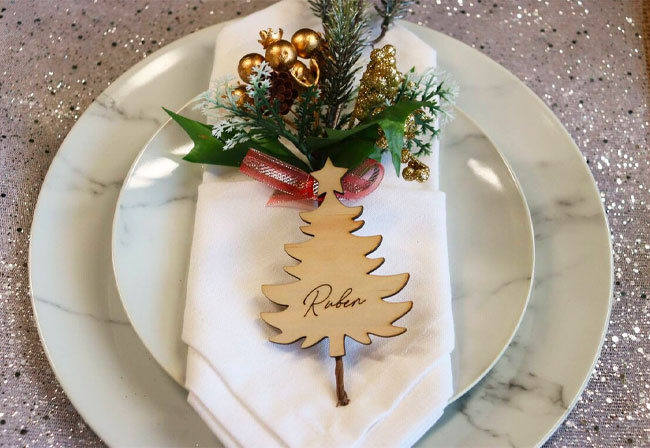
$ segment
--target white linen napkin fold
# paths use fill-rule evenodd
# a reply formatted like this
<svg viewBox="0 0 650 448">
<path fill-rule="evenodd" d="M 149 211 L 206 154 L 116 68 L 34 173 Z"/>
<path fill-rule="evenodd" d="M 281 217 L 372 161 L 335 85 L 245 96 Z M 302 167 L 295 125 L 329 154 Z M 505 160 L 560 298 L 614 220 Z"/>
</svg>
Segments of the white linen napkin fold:
<svg viewBox="0 0 650 448">
<path fill-rule="evenodd" d="M 414 302 L 413 310 L 396 323 L 409 329 L 402 336 L 386 339 L 375 337 L 369 347 L 346 340 L 345 383 L 351 402 L 347 407 L 335 407 L 334 360 L 328 356 L 327 342 L 303 351 L 298 344 L 282 346 L 267 341 L 277 331 L 259 319 L 260 312 L 277 309 L 261 293 L 259 285 L 292 281 L 281 267 L 295 263 L 283 251 L 283 244 L 307 240 L 298 228 L 302 223 L 296 209 L 264 207 L 271 190 L 229 168 L 209 167 L 199 190 L 188 282 L 183 338 L 189 347 L 186 384 L 190 392 L 188 400 L 226 446 L 408 446 L 415 442 L 440 416 L 453 391 L 449 352 L 453 349 L 453 325 L 447 256 L 444 193 L 438 191 L 437 146 L 429 161 L 432 179 L 426 184 L 407 183 L 397 177 L 390 163 L 385 164 L 386 176 L 378 190 L 362 200 L 364 226 L 357 235 L 383 235 L 383 243 L 373 255 L 387 258 L 377 275 L 409 272 L 412 276 L 404 291 L 389 300 Z M 285 0 L 224 27 L 217 38 L 213 79 L 235 72 L 238 59 L 245 53 L 261 51 L 254 40 L 241 39 L 241 30 L 255 31 L 269 27 L 283 27 L 288 36 L 299 27 L 318 28 L 318 20 L 312 16 L 306 3 L 299 0 Z M 435 52 L 407 30 L 396 26 L 383 40 L 398 47 L 398 68 L 435 66 Z"/>
</svg>

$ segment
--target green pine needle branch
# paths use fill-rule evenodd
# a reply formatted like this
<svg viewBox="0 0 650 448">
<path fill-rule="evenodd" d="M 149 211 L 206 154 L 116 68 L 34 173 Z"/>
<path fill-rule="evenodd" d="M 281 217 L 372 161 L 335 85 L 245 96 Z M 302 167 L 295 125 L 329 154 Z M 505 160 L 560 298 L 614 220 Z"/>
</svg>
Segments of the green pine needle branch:
<svg viewBox="0 0 650 448">
<path fill-rule="evenodd" d="M 408 148 L 417 157 L 427 155 L 431 152 L 431 146 L 434 139 L 440 132 L 440 127 L 452 118 L 452 107 L 458 93 L 458 88 L 456 84 L 445 72 L 435 69 L 429 69 L 421 74 L 416 74 L 414 67 L 405 74 L 393 103 L 404 101 L 418 101 L 425 102 L 429 105 L 422 108 L 414 114 L 416 129 L 416 137 L 405 142 Z"/>
<path fill-rule="evenodd" d="M 321 83 L 322 101 L 326 105 L 325 120 L 325 125 L 330 128 L 339 128 L 341 115 L 343 109 L 353 96 L 355 74 L 362 68 L 356 65 L 364 49 L 368 44 L 368 21 L 363 0 L 332 0 L 327 2 L 312 0 L 312 6 L 316 4 L 321 5 L 314 11 L 320 11 L 323 23 L 324 35 L 327 46 L 324 57 L 324 62 L 321 68 Z"/>
<path fill-rule="evenodd" d="M 328 9 L 330 4 L 330 0 L 308 0 L 308 3 L 312 12 L 318 17 L 322 20 L 327 14 Z"/>
<path fill-rule="evenodd" d="M 311 86 L 300 93 L 297 101 L 297 105 L 292 112 L 295 118 L 295 125 L 300 146 L 305 146 L 307 137 L 318 136 L 322 131 L 319 125 L 319 121 L 322 104 L 319 97 L 320 93 L 319 89 L 315 86 Z"/>
</svg>

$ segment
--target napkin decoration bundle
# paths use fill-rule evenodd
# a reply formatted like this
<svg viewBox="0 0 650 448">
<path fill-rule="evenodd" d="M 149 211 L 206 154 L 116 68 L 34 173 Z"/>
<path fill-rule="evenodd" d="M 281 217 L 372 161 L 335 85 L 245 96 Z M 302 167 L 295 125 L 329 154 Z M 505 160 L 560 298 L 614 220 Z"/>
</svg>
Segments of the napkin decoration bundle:
<svg viewBox="0 0 650 448">
<path fill-rule="evenodd" d="M 453 391 L 450 356 L 454 341 L 447 255 L 444 193 L 438 190 L 438 122 L 454 93 L 435 71 L 435 51 L 400 26 L 373 31 L 372 21 L 357 0 L 312 1 L 310 6 L 301 0 L 285 0 L 222 28 L 217 38 L 211 89 L 203 96 L 201 106 L 210 124 L 199 123 L 169 112 L 196 143 L 185 160 L 208 164 L 198 196 L 182 338 L 189 346 L 186 381 L 191 404 L 226 446 L 407 446 L 413 444 L 440 416 Z M 286 252 L 298 261 L 282 270 L 284 242 Z M 244 37 L 247 30 L 261 30 L 259 42 Z M 381 36 L 371 52 L 367 37 L 375 32 Z M 282 28 L 293 33 L 285 38 Z"/>
</svg>

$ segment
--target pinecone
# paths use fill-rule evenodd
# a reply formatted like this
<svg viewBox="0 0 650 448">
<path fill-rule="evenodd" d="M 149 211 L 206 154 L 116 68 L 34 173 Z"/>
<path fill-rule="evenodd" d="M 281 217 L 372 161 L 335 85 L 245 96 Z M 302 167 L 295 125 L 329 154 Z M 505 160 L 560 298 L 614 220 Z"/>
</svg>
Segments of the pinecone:
<svg viewBox="0 0 650 448">
<path fill-rule="evenodd" d="M 288 72 L 278 72 L 274 71 L 271 75 L 270 99 L 272 103 L 277 100 L 279 105 L 279 110 L 282 115 L 287 114 L 290 110 L 296 97 L 299 95 L 291 77 Z"/>
</svg>

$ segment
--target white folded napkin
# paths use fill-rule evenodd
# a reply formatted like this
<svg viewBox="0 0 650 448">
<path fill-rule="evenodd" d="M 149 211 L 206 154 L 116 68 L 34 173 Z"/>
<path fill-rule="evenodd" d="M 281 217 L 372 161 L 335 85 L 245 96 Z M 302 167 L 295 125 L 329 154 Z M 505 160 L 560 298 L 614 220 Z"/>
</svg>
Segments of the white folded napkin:
<svg viewBox="0 0 650 448">
<path fill-rule="evenodd" d="M 398 180 L 390 163 L 386 164 L 386 176 L 378 190 L 362 200 L 364 226 L 357 235 L 383 235 L 383 242 L 373 256 L 386 258 L 377 275 L 408 272 L 412 275 L 404 291 L 389 300 L 414 302 L 413 310 L 396 323 L 409 329 L 405 334 L 389 339 L 374 337 L 371 345 L 365 346 L 348 339 L 344 359 L 346 389 L 351 400 L 349 406 L 336 408 L 333 359 L 328 356 L 327 342 L 305 350 L 298 344 L 282 346 L 267 341 L 277 331 L 259 319 L 260 312 L 278 309 L 261 294 L 260 285 L 292 281 L 281 267 L 296 263 L 285 254 L 283 244 L 307 240 L 298 227 L 303 224 L 296 209 L 264 207 L 271 189 L 228 168 L 209 167 L 199 190 L 188 282 L 183 338 L 189 347 L 186 384 L 190 392 L 188 400 L 226 446 L 324 446 L 407 446 L 413 444 L 440 416 L 453 391 L 449 353 L 453 348 L 453 326 L 446 242 L 444 193 L 438 191 L 437 148 L 427 162 L 431 168 L 431 180 L 423 185 Z M 270 27 L 282 27 L 288 35 L 302 27 L 319 28 L 319 23 L 302 0 L 286 0 L 224 27 L 217 38 L 213 79 L 236 71 L 237 60 L 246 52 L 261 51 L 254 39 L 241 39 L 241 29 L 253 31 Z M 435 52 L 408 31 L 396 26 L 383 41 L 398 48 L 398 68 L 435 66 Z"/>
</svg>

